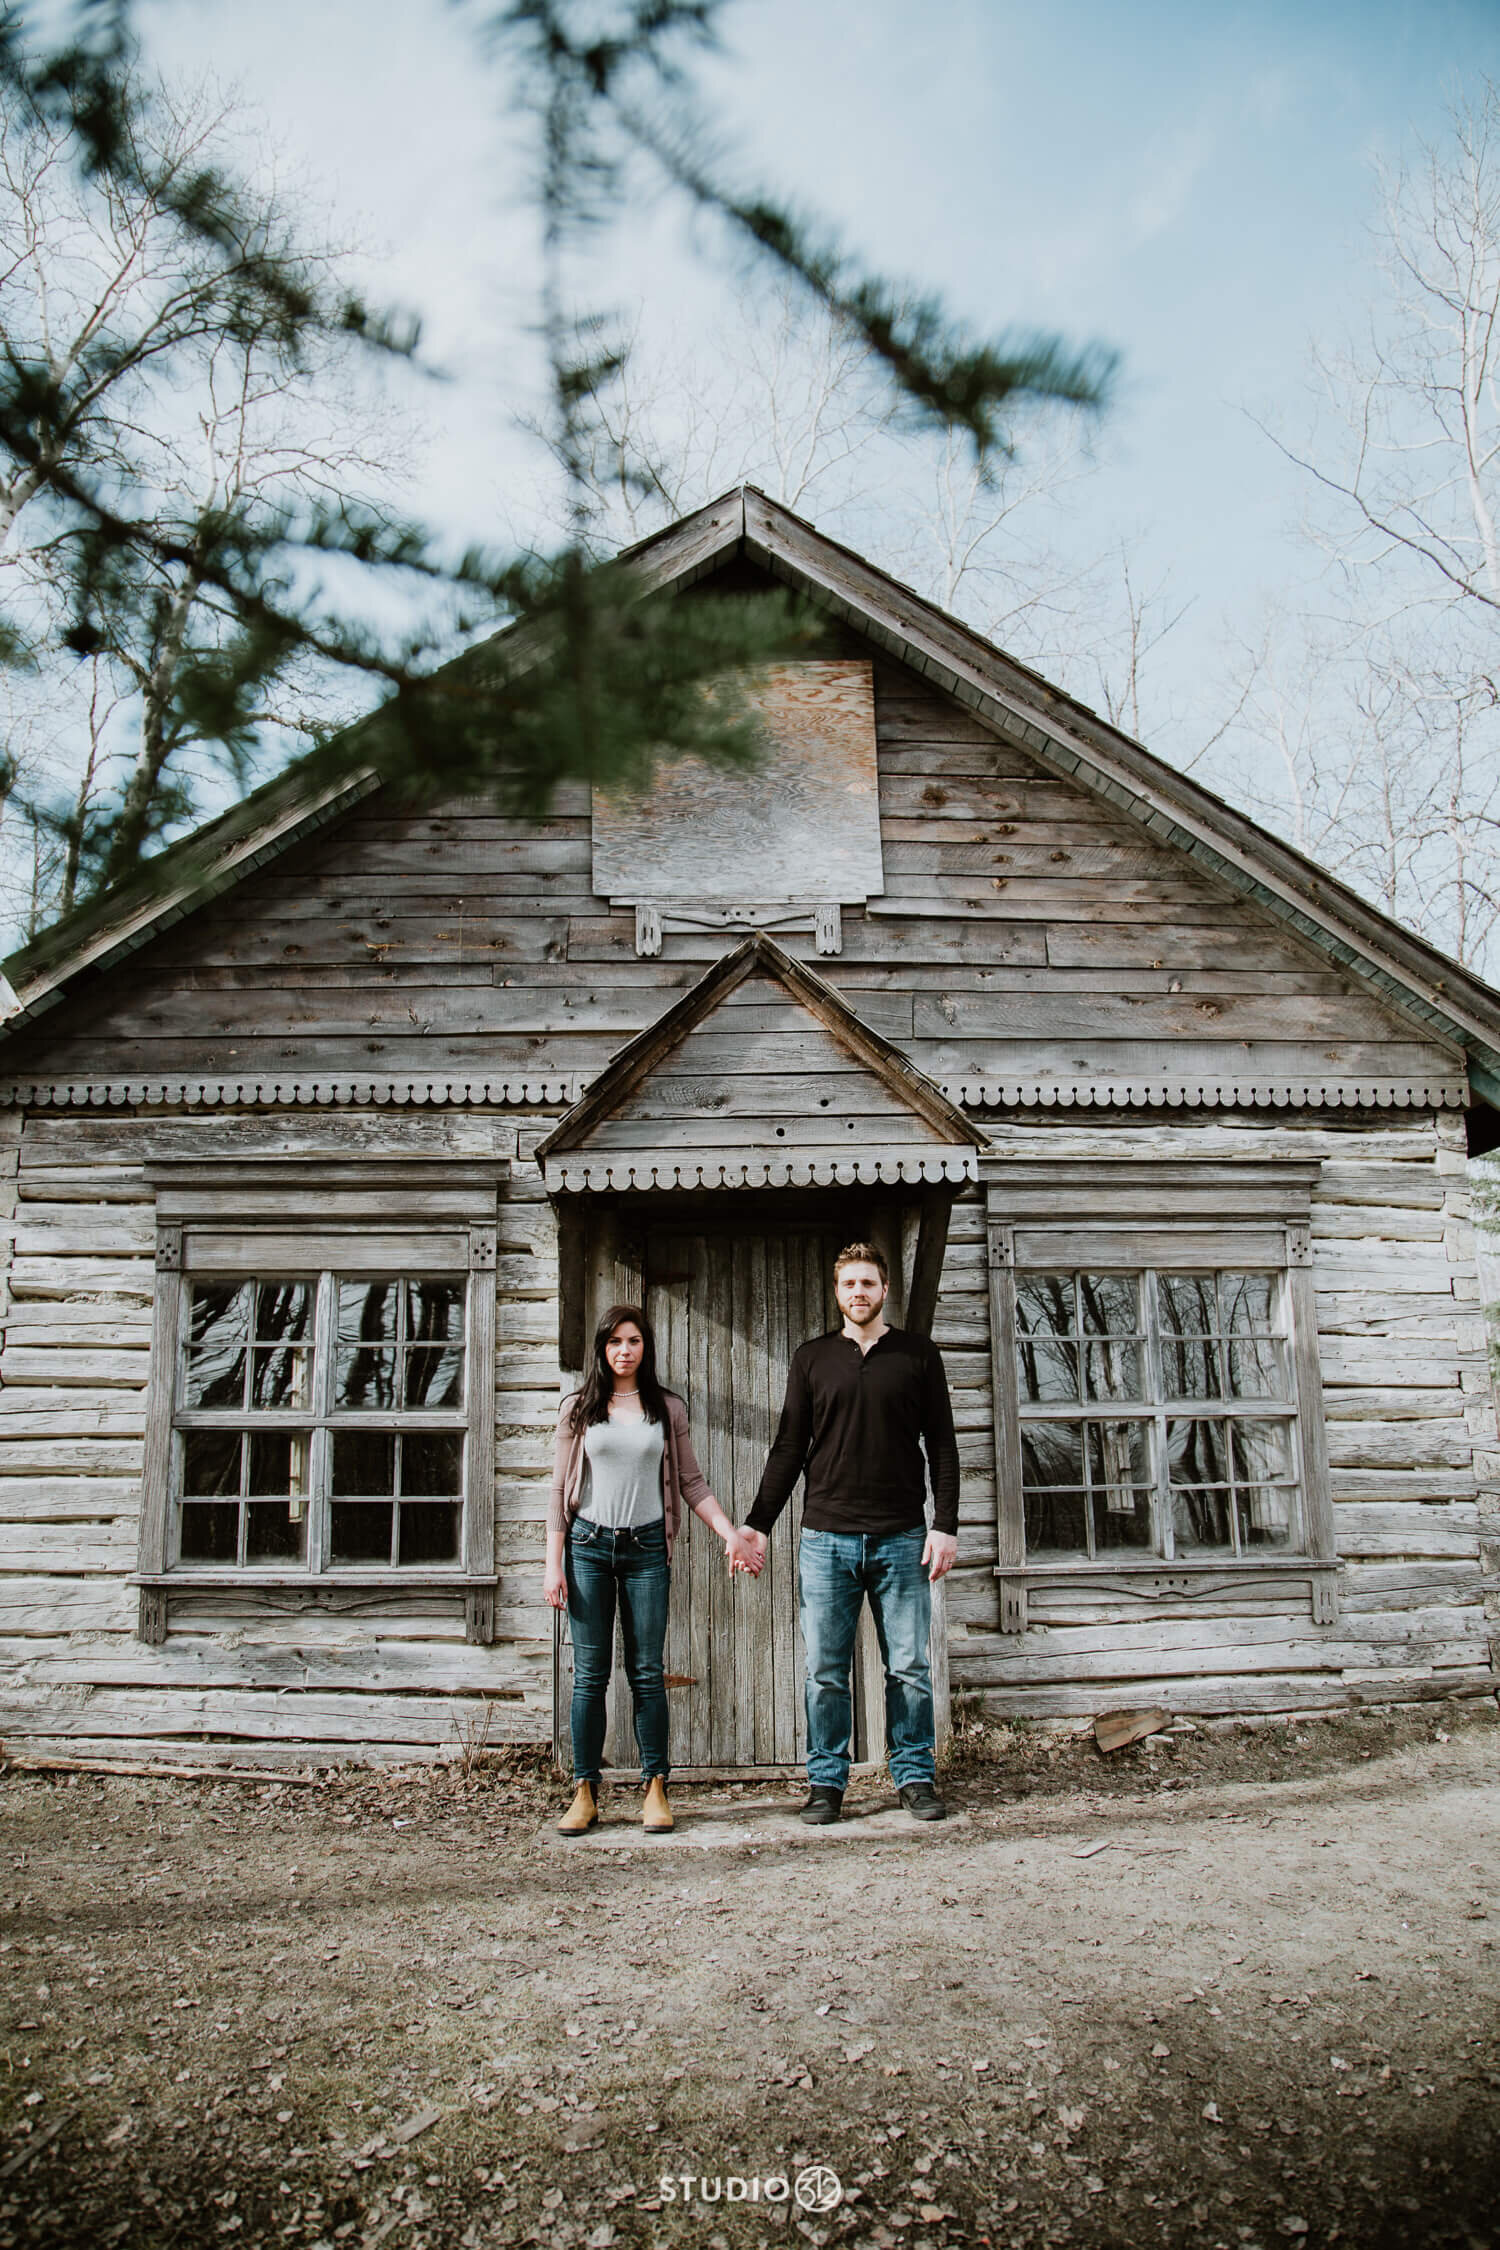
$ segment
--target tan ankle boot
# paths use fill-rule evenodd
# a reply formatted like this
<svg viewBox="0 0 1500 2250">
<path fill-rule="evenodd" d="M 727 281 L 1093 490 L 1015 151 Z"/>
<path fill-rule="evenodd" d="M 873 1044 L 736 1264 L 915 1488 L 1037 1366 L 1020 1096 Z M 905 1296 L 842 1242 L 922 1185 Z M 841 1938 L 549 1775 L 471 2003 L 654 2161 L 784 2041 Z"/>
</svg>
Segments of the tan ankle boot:
<svg viewBox="0 0 1500 2250">
<path fill-rule="evenodd" d="M 643 1809 L 643 1826 L 647 1833 L 669 1833 L 675 1825 L 662 1778 L 654 1775 L 647 1785 Z"/>
<path fill-rule="evenodd" d="M 559 1833 L 570 1836 L 582 1835 L 598 1824 L 597 1803 L 593 1787 L 587 1780 L 578 1784 L 573 1801 L 567 1812 L 557 1825 Z"/>
</svg>

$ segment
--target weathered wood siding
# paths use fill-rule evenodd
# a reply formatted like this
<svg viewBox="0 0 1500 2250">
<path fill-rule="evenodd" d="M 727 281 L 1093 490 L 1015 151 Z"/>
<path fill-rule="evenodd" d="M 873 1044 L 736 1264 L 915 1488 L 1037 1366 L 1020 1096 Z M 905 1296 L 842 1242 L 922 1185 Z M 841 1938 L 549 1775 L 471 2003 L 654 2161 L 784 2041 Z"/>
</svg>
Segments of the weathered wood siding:
<svg viewBox="0 0 1500 2250">
<path fill-rule="evenodd" d="M 733 940 L 722 933 L 668 933 L 659 959 L 637 958 L 633 915 L 591 895 L 588 796 L 568 790 L 541 822 L 508 821 L 470 804 L 399 818 L 371 804 L 170 929 L 5 1050 L 12 1083 L 71 1085 L 92 1108 L 60 1109 L 43 1097 L 0 1117 L 0 1190 L 13 1208 L 0 1381 L 0 1731 L 89 1750 L 167 1742 L 235 1757 L 441 1754 L 492 1697 L 492 1737 L 546 1738 L 550 1725 L 551 1618 L 539 1599 L 547 1477 L 558 1387 L 555 1224 L 535 1170 L 520 1162 L 501 1206 L 497 1369 L 498 1641 L 466 1647 L 457 1597 L 203 1595 L 173 1601 L 171 1636 L 157 1649 L 135 1640 L 135 1564 L 152 1281 L 152 1221 L 140 1151 L 170 1118 L 122 1089 L 173 1083 L 313 1136 L 323 1112 L 371 1146 L 410 1130 L 435 1151 L 482 1109 L 491 1147 L 505 1119 L 522 1157 L 583 1084 Z M 988 1327 L 979 1205 L 958 1205 L 936 1326 L 954 1388 L 965 1477 L 961 1564 L 951 1590 L 953 1684 L 1017 1715 L 1065 1715 L 1158 1696 L 1183 1710 L 1302 1707 L 1476 1679 L 1488 1659 L 1477 1541 L 1494 1505 L 1495 1443 L 1456 1118 L 1414 1109 L 1370 1122 L 1184 1110 L 1148 1126 L 1063 1107 L 994 1131 L 1027 1151 L 1280 1150 L 1326 1157 L 1316 1212 L 1319 1303 L 1341 1551 L 1350 1559 L 1339 1621 L 1319 1628 L 1291 1603 L 1129 1602 L 1040 1594 L 1024 1639 L 996 1631 L 994 1470 Z M 1459 1059 L 1199 869 L 881 659 L 876 670 L 885 896 L 844 917 L 842 954 L 816 961 L 859 1012 L 953 1094 L 1020 1082 L 1058 1094 L 1160 1077 L 1205 1087 L 1462 1078 Z M 214 1152 L 227 1119 L 178 1108 L 175 1126 Z"/>
<path fill-rule="evenodd" d="M 1252 905 L 1078 786 L 1062 783 L 913 675 L 882 659 L 875 670 L 885 895 L 844 916 L 842 953 L 816 962 L 859 1011 L 951 1093 L 999 1082 L 1060 1090 L 1152 1079 L 1220 1086 L 1462 1080 L 1461 1057 L 1373 998 Z M 634 913 L 591 896 L 589 796 L 561 790 L 548 819 L 521 823 L 464 803 L 421 817 L 395 817 L 376 800 L 175 926 L 8 1052 L 6 1072 L 16 1078 L 256 1087 L 369 1084 L 486 1085 L 581 1088 L 730 942 L 721 931 L 667 932 L 659 959 L 636 957 Z M 814 959 L 811 935 L 788 935 L 787 949 Z"/>
<path fill-rule="evenodd" d="M 490 1741 L 547 1739 L 551 1722 L 551 1615 L 540 1598 L 545 1479 L 558 1394 L 555 1227 L 534 1168 L 502 1199 L 498 1242 L 497 1449 L 499 1605 L 494 1646 L 466 1646 L 461 1595 L 331 1591 L 313 1598 L 263 1589 L 173 1596 L 169 1640 L 155 1648 L 136 1639 L 136 1561 L 154 1267 L 152 1195 L 141 1168 L 144 1143 L 162 1138 L 163 1119 L 30 1119 L 9 1153 L 18 1160 L 14 1248 L 0 1357 L 0 1737 L 97 1754 L 134 1744 L 233 1758 L 456 1755 L 464 1731 L 489 1722 Z M 225 1121 L 207 1118 L 174 1127 L 179 1150 L 191 1132 L 208 1156 L 224 1148 Z M 462 1121 L 424 1125 L 426 1141 L 463 1143 Z M 287 1119 L 284 1142 L 316 1147 L 317 1125 Z M 392 1144 L 396 1129 L 382 1120 L 365 1145 Z M 515 1121 L 496 1122 L 514 1143 Z"/>
<path fill-rule="evenodd" d="M 1314 1625 L 1305 1596 L 1202 1593 L 1189 1598 L 1116 1597 L 1052 1587 L 1032 1593 L 1029 1630 L 1017 1637 L 999 1632 L 992 1488 L 978 1476 L 966 1483 L 959 1563 L 950 1583 L 950 1660 L 955 1694 L 976 1693 L 995 1715 L 1057 1718 L 1157 1700 L 1184 1714 L 1306 1709 L 1430 1694 L 1493 1678 L 1490 1652 L 1500 1618 L 1479 1545 L 1500 1535 L 1500 1460 L 1469 1214 L 1461 1124 L 1443 1115 L 1377 1124 L 1201 1124 L 1190 1136 L 1197 1156 L 1318 1156 L 1323 1166 L 1313 1205 L 1314 1273 L 1338 1550 L 1345 1562 L 1337 1620 Z M 987 1319 L 979 1209 L 960 1207 L 934 1336 L 963 1365 Z M 1176 1127 L 1087 1129 L 1060 1123 L 1044 1130 L 995 1125 L 996 1145 L 1017 1155 L 1168 1156 L 1187 1137 Z"/>
</svg>

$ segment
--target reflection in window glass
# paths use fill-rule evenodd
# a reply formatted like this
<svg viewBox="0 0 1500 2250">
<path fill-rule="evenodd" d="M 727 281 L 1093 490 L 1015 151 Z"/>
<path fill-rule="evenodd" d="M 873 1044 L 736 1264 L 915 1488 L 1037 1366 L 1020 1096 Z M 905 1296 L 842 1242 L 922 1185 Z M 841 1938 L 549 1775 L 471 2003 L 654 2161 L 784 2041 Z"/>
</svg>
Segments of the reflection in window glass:
<svg viewBox="0 0 1500 2250">
<path fill-rule="evenodd" d="M 1298 1500 L 1293 1391 L 1280 1276 L 1273 1272 L 1197 1271 L 1062 1274 L 1021 1272 L 1016 1275 L 1017 1388 L 1022 1420 L 1022 1480 L 1028 1551 L 1092 1557 L 1111 1549 L 1233 1555 L 1297 1542 Z M 1132 1410 L 1111 1421 L 1098 1410 L 1111 1404 Z"/>
<path fill-rule="evenodd" d="M 1022 1463 L 1023 1485 L 1028 1488 L 1052 1486 L 1082 1486 L 1084 1482 L 1083 1455 L 1083 1430 L 1080 1424 L 1049 1421 L 1027 1424 L 1022 1431 Z"/>
<path fill-rule="evenodd" d="M 1083 1274 L 1079 1277 L 1079 1300 L 1082 1330 L 1090 1335 L 1123 1337 L 1140 1334 L 1138 1295 L 1139 1283 L 1134 1276 L 1100 1276 Z"/>
<path fill-rule="evenodd" d="M 185 1403 L 191 1407 L 237 1409 L 243 1404 L 250 1307 L 251 1286 L 194 1283 L 191 1294 Z"/>
<path fill-rule="evenodd" d="M 1214 1338 L 1164 1338 L 1161 1346 L 1164 1390 L 1168 1398 L 1187 1400 L 1207 1400 L 1219 1398 L 1222 1390 L 1220 1347 Z"/>
<path fill-rule="evenodd" d="M 1219 1276 L 1219 1291 L 1225 1333 L 1269 1332 L 1273 1328 L 1274 1278 L 1267 1273 L 1243 1274 L 1224 1273 Z"/>
<path fill-rule="evenodd" d="M 1022 1426 L 1023 1495 L 1029 1552 L 1134 1548 L 1151 1544 L 1151 1426 L 1143 1419 L 1107 1422 L 1031 1421 Z"/>
<path fill-rule="evenodd" d="M 1174 1486 L 1172 1494 L 1174 1537 L 1176 1546 L 1180 1552 L 1229 1551 L 1233 1546 L 1231 1523 L 1231 1496 L 1226 1487 Z"/>
<path fill-rule="evenodd" d="M 1031 1554 L 1064 1554 L 1087 1549 L 1087 1521 L 1088 1495 L 1081 1490 L 1059 1488 L 1044 1490 L 1028 1490 L 1023 1494 L 1027 1552 Z"/>
<path fill-rule="evenodd" d="M 1024 1274 L 1017 1277 L 1016 1289 L 1018 1330 L 1021 1334 L 1039 1338 L 1069 1336 L 1076 1332 L 1075 1284 L 1073 1275 Z"/>
<path fill-rule="evenodd" d="M 177 1557 L 182 1565 L 304 1569 L 310 1566 L 452 1565 L 461 1557 L 465 1410 L 466 1281 L 462 1277 L 274 1276 L 188 1284 L 182 1388 L 177 1407 L 178 1453 Z M 319 1303 L 332 1310 L 324 1333 Z"/>
<path fill-rule="evenodd" d="M 1136 1400 L 1142 1397 L 1142 1367 L 1140 1346 L 1135 1340 L 1086 1344 L 1084 1348 L 1088 1398 L 1098 1400 Z"/>
<path fill-rule="evenodd" d="M 1224 1350 L 1230 1396 L 1243 1399 L 1271 1399 L 1286 1396 L 1288 1387 L 1284 1369 L 1282 1342 L 1274 1336 L 1234 1335 L 1225 1340 Z"/>
<path fill-rule="evenodd" d="M 460 1344 L 436 1347 L 423 1346 L 408 1350 L 405 1355 L 406 1376 L 403 1403 L 408 1411 L 455 1410 L 462 1405 L 463 1351 Z"/>
<path fill-rule="evenodd" d="M 1089 1482 L 1094 1485 L 1149 1485 L 1152 1481 L 1150 1458 L 1149 1427 L 1143 1420 L 1089 1424 Z"/>
<path fill-rule="evenodd" d="M 384 1343 L 393 1345 L 398 1342 L 401 1295 L 399 1282 L 394 1279 L 342 1278 L 338 1284 L 338 1333 L 340 1341 L 358 1342 L 374 1346 Z"/>
<path fill-rule="evenodd" d="M 1163 1336 L 1199 1337 L 1216 1334 L 1219 1328 L 1214 1278 L 1213 1274 L 1161 1274 L 1156 1278 Z"/>
<path fill-rule="evenodd" d="M 1078 1346 L 1070 1342 L 1038 1342 L 1018 1338 L 1018 1361 L 1023 1399 L 1029 1403 L 1072 1403 L 1078 1399 Z"/>
<path fill-rule="evenodd" d="M 337 1352 L 335 1403 L 336 1410 L 356 1413 L 392 1412 L 397 1406 L 400 1354 L 394 1349 L 380 1349 L 362 1344 L 341 1342 Z"/>
<path fill-rule="evenodd" d="M 1147 1490 L 1111 1486 L 1091 1493 L 1091 1525 L 1095 1552 L 1111 1549 L 1149 1548 L 1152 1540 L 1151 1495 Z"/>
<path fill-rule="evenodd" d="M 1282 1548 L 1291 1543 L 1293 1494 L 1290 1487 L 1252 1484 L 1238 1488 L 1236 1496 L 1239 1513 L 1239 1526 L 1242 1544 L 1246 1547 Z"/>
<path fill-rule="evenodd" d="M 185 1436 L 183 1450 L 183 1494 L 188 1497 L 233 1495 L 237 1498 L 241 1489 L 241 1459 L 242 1441 L 238 1432 L 192 1431 Z"/>
<path fill-rule="evenodd" d="M 1220 1420 L 1173 1419 L 1167 1423 L 1167 1449 L 1170 1483 L 1175 1484 L 1228 1483 L 1230 1478 L 1227 1425 Z"/>
</svg>

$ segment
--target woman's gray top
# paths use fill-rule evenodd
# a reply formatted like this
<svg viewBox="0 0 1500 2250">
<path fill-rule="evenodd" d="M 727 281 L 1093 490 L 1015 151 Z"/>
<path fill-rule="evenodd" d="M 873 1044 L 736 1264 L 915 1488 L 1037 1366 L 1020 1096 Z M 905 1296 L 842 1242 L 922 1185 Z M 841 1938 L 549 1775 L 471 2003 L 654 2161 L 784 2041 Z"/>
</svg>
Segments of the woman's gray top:
<svg viewBox="0 0 1500 2250">
<path fill-rule="evenodd" d="M 662 1471 L 665 1437 L 663 1424 L 647 1421 L 643 1415 L 617 1418 L 589 1426 L 584 1436 L 583 1488 L 577 1514 L 595 1523 L 615 1529 L 635 1528 L 664 1518 Z"/>
</svg>

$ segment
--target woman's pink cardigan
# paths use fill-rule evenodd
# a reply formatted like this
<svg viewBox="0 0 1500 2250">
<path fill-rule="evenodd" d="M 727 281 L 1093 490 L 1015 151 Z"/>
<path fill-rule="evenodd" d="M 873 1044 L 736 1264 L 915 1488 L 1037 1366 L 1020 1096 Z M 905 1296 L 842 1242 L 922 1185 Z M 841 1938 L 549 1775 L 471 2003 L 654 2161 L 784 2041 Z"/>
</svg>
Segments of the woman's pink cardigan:
<svg viewBox="0 0 1500 2250">
<path fill-rule="evenodd" d="M 663 1502 L 665 1537 L 669 1560 L 681 1520 L 684 1503 L 698 1512 L 715 1498 L 697 1460 L 692 1444 L 685 1404 L 677 1394 L 668 1390 L 663 1393 L 668 1414 L 663 1459 Z M 572 1431 L 570 1416 L 576 1392 L 562 1401 L 558 1417 L 555 1454 L 548 1518 L 548 1529 L 565 1533 L 579 1505 L 584 1463 L 584 1434 Z"/>
</svg>

